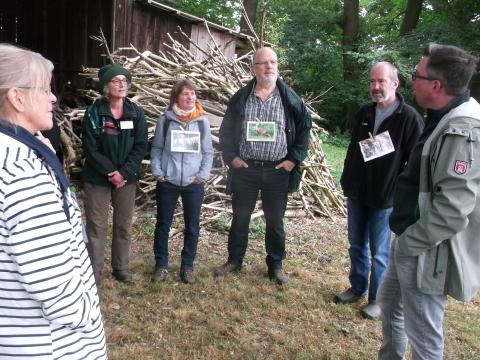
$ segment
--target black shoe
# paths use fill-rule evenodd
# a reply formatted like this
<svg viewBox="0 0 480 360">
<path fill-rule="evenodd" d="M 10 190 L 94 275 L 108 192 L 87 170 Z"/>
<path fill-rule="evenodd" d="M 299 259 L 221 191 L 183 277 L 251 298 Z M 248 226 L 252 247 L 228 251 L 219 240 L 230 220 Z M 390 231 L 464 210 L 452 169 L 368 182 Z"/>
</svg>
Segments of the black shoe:
<svg viewBox="0 0 480 360">
<path fill-rule="evenodd" d="M 216 277 L 223 276 L 228 273 L 234 272 L 238 272 L 240 271 L 242 267 L 241 265 L 230 262 L 226 262 L 226 263 L 214 269 L 214 276 Z"/>
<path fill-rule="evenodd" d="M 195 282 L 195 276 L 192 268 L 184 268 L 186 269 L 181 269 L 180 274 L 181 281 L 187 284 L 194 284 Z"/>
<path fill-rule="evenodd" d="M 155 272 L 152 278 L 152 281 L 155 282 L 164 282 L 167 278 L 168 274 L 168 270 L 166 268 L 160 267 L 155 269 Z"/>
<path fill-rule="evenodd" d="M 268 272 L 269 279 L 276 282 L 280 285 L 286 284 L 288 281 L 288 277 L 282 269 L 283 268 L 277 268 L 269 269 Z"/>
<path fill-rule="evenodd" d="M 130 283 L 132 279 L 132 277 L 128 270 L 113 270 L 112 274 L 115 279 L 120 282 L 125 283 Z"/>
<path fill-rule="evenodd" d="M 355 302 L 361 299 L 366 293 L 367 292 L 360 294 L 356 294 L 353 288 L 350 288 L 345 291 L 341 293 L 335 295 L 335 302 L 343 304 Z"/>
</svg>

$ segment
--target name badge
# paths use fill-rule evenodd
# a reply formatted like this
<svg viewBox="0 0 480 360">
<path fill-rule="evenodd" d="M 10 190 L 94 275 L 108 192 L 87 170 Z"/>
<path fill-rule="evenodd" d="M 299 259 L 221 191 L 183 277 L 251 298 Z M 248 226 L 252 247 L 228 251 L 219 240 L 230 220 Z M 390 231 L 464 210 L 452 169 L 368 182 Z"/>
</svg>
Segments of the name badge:
<svg viewBox="0 0 480 360">
<path fill-rule="evenodd" d="M 259 142 L 257 141 L 268 142 L 275 142 L 276 138 L 276 126 L 275 122 L 265 121 L 247 121 L 247 141 L 252 141 Z"/>
<path fill-rule="evenodd" d="M 129 120 L 131 121 L 120 121 L 120 128 L 123 130 L 129 129 L 133 129 L 134 127 L 133 121 Z"/>
<path fill-rule="evenodd" d="M 363 156 L 365 162 L 384 156 L 395 151 L 395 149 L 390 136 L 388 130 L 382 133 L 381 133 L 359 142 L 360 149 Z"/>
<path fill-rule="evenodd" d="M 197 153 L 201 152 L 200 151 L 200 133 L 201 132 L 197 131 L 171 130 L 171 152 Z"/>
</svg>

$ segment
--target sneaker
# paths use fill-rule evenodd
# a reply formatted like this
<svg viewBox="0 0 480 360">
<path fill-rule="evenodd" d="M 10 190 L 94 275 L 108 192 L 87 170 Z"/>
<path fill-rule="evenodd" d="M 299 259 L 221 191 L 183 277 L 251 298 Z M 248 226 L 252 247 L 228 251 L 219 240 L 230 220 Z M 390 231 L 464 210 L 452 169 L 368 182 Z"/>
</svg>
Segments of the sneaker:
<svg viewBox="0 0 480 360">
<path fill-rule="evenodd" d="M 152 281 L 155 282 L 164 282 L 166 279 L 168 275 L 168 271 L 166 268 L 160 267 L 155 269 L 155 272 L 152 278 Z"/>
<path fill-rule="evenodd" d="M 187 284 L 194 284 L 195 282 L 195 276 L 192 268 L 187 268 L 185 269 L 181 269 L 180 274 L 181 281 Z"/>
<path fill-rule="evenodd" d="M 120 282 L 125 283 L 130 283 L 132 279 L 132 277 L 128 270 L 113 270 L 112 274 L 115 279 Z"/>
<path fill-rule="evenodd" d="M 272 269 L 269 269 L 268 271 L 268 275 L 271 281 L 274 281 L 278 283 L 276 284 L 282 285 L 287 283 L 288 281 L 288 277 L 282 269 L 283 268 L 276 268 Z"/>
<path fill-rule="evenodd" d="M 335 302 L 343 304 L 355 302 L 361 299 L 366 293 L 358 294 L 357 295 L 353 289 L 354 288 L 350 288 L 345 291 L 341 293 L 335 295 Z"/>
<path fill-rule="evenodd" d="M 379 318 L 381 314 L 381 308 L 377 304 L 373 302 L 374 303 L 370 303 L 361 309 L 361 313 L 364 318 L 375 320 Z"/>
<path fill-rule="evenodd" d="M 241 270 L 242 266 L 231 262 L 226 262 L 226 263 L 214 269 L 214 276 L 216 277 L 223 276 L 228 273 L 234 272 L 238 272 Z"/>
</svg>

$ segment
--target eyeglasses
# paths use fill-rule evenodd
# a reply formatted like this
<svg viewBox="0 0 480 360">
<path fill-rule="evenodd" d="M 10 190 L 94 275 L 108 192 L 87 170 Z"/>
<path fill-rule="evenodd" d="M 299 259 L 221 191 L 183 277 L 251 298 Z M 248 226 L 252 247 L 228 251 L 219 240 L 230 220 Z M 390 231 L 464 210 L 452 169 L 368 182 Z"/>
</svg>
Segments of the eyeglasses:
<svg viewBox="0 0 480 360">
<path fill-rule="evenodd" d="M 419 75 L 417 74 L 417 70 L 415 70 L 411 73 L 411 77 L 412 81 L 416 81 L 418 79 L 428 80 L 429 81 L 437 80 L 439 79 L 432 78 L 425 76 Z"/>
<path fill-rule="evenodd" d="M 276 65 L 277 63 L 277 61 L 273 60 L 269 60 L 271 61 L 255 62 L 254 65 L 264 65 L 264 66 L 268 64 L 272 65 Z"/>
<path fill-rule="evenodd" d="M 47 86 L 49 87 L 20 87 L 18 88 L 25 89 L 30 89 L 41 90 L 45 95 L 50 96 L 52 94 L 51 87 L 52 86 Z"/>
<path fill-rule="evenodd" d="M 122 84 L 126 86 L 129 86 L 129 82 L 126 78 L 124 79 L 113 79 L 112 78 L 111 83 L 118 87 L 119 86 Z"/>
</svg>

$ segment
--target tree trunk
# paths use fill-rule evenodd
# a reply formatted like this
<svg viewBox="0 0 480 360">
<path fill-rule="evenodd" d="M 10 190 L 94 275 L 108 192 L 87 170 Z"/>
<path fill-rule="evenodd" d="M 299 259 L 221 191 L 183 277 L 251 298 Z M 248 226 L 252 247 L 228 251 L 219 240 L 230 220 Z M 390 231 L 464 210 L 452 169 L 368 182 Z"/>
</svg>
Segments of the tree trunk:
<svg viewBox="0 0 480 360">
<path fill-rule="evenodd" d="M 252 27 L 256 27 L 255 26 L 257 11 L 258 0 L 243 0 L 243 5 L 247 14 L 249 22 L 251 23 Z M 253 35 L 248 24 L 248 23 L 245 18 L 245 14 L 242 11 L 242 16 L 240 22 L 240 30 L 242 33 L 249 34 Z"/>
<path fill-rule="evenodd" d="M 356 62 L 348 52 L 354 52 L 358 50 L 358 45 L 357 41 L 359 36 L 359 0 L 344 0 L 343 33 L 342 41 L 343 57 L 343 79 L 346 84 L 351 83 L 353 84 L 358 81 L 358 75 Z M 344 105 L 344 111 L 345 117 L 344 126 L 344 130 L 349 130 L 352 128 L 355 115 L 358 110 L 358 105 L 354 100 L 349 100 Z"/>
<path fill-rule="evenodd" d="M 421 11 L 422 7 L 423 0 L 408 0 L 406 8 L 405 13 L 400 29 L 400 36 L 403 36 L 415 29 L 417 25 Z"/>
</svg>

